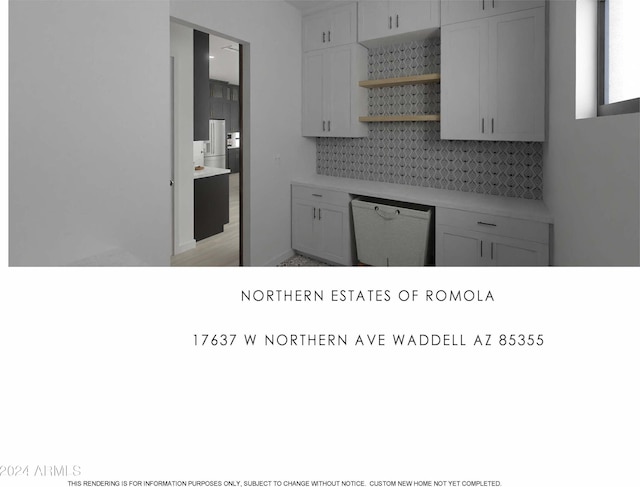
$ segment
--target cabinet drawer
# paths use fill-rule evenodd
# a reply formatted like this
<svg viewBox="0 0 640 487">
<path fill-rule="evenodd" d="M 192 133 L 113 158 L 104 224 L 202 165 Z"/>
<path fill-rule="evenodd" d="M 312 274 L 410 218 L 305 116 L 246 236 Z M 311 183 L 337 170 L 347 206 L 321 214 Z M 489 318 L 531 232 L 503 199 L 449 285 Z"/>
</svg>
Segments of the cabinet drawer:
<svg viewBox="0 0 640 487">
<path fill-rule="evenodd" d="M 292 197 L 295 199 L 303 199 L 340 206 L 348 206 L 352 198 L 350 194 L 348 193 L 321 188 L 310 187 L 299 185 L 292 185 Z"/>
<path fill-rule="evenodd" d="M 497 235 L 548 244 L 549 240 L 549 228 L 548 224 L 539 222 L 475 212 L 438 207 L 436 210 L 436 223 L 439 225 L 445 225 L 455 227 L 459 227 L 492 235 Z"/>
</svg>

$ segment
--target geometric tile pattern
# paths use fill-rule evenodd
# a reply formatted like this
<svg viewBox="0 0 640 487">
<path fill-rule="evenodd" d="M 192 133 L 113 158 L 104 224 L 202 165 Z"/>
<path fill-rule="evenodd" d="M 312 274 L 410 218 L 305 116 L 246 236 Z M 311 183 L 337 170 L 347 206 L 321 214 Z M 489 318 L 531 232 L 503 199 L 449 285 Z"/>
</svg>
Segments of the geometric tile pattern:
<svg viewBox="0 0 640 487">
<path fill-rule="evenodd" d="M 441 140 L 439 122 L 382 122 L 369 124 L 369 138 L 317 138 L 316 172 L 320 174 L 373 181 L 378 181 L 538 200 L 542 198 L 542 142 L 460 141 Z M 424 41 L 411 42 L 369 50 L 369 79 L 377 79 L 440 72 L 440 39 L 429 39 Z M 440 84 L 434 84 L 388 87 L 369 90 L 369 115 L 381 115 L 407 113 L 439 113 Z"/>
</svg>

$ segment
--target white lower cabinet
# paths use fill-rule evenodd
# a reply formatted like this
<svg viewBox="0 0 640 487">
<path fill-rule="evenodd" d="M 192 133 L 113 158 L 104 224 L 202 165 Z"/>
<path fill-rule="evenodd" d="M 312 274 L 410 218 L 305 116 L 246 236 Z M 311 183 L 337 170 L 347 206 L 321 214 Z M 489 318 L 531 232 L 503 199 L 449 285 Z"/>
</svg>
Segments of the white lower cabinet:
<svg viewBox="0 0 640 487">
<path fill-rule="evenodd" d="M 292 248 L 305 254 L 334 263 L 349 266 L 353 264 L 353 257 L 349 203 L 352 197 L 347 193 L 294 184 L 292 188 Z"/>
<path fill-rule="evenodd" d="M 539 222 L 446 208 L 436 208 L 436 265 L 442 266 L 549 266 L 549 224 Z"/>
</svg>

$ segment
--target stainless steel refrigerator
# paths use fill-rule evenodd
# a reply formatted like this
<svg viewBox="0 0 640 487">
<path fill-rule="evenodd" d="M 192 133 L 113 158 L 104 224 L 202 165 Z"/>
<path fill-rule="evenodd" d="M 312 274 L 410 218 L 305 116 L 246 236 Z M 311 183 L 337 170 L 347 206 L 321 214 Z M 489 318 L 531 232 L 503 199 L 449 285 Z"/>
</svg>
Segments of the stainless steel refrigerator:
<svg viewBox="0 0 640 487">
<path fill-rule="evenodd" d="M 209 120 L 209 140 L 205 145 L 205 153 L 204 162 L 205 166 L 222 168 L 226 168 L 226 141 L 225 120 Z"/>
</svg>

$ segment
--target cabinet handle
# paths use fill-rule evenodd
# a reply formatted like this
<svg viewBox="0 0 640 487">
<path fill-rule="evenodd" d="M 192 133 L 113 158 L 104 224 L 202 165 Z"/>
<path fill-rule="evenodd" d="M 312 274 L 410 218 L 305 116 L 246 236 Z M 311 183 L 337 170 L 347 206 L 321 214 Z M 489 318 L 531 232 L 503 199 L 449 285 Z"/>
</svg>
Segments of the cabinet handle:
<svg viewBox="0 0 640 487">
<path fill-rule="evenodd" d="M 322 125 L 322 129 L 324 133 L 325 130 L 325 123 L 327 123 L 323 120 Z"/>
<path fill-rule="evenodd" d="M 492 241 L 491 246 L 491 260 L 495 259 L 494 258 L 494 244 Z"/>
<path fill-rule="evenodd" d="M 317 197 L 321 197 L 324 195 L 320 194 L 312 194 L 312 196 Z"/>
<path fill-rule="evenodd" d="M 493 135 L 494 131 L 494 118 L 492 118 L 491 121 L 491 132 Z"/>
<path fill-rule="evenodd" d="M 478 221 L 477 224 L 480 225 L 486 226 L 497 227 L 497 225 L 492 223 L 488 223 L 480 221 Z"/>
<path fill-rule="evenodd" d="M 392 18 L 393 17 L 389 16 L 389 29 L 393 28 L 392 27 Z"/>
<path fill-rule="evenodd" d="M 397 13 L 396 18 L 396 28 L 400 27 L 399 26 L 399 16 Z"/>
<path fill-rule="evenodd" d="M 319 208 L 318 211 L 318 220 L 321 220 L 321 208 Z"/>
<path fill-rule="evenodd" d="M 483 240 L 481 240 L 480 255 L 482 259 L 483 256 Z"/>
<path fill-rule="evenodd" d="M 325 35 L 326 35 L 324 31 L 322 34 L 322 42 L 325 43 Z"/>
<path fill-rule="evenodd" d="M 330 133 L 331 127 L 331 122 L 329 119 L 328 124 L 328 130 Z"/>
<path fill-rule="evenodd" d="M 495 0 L 492 0 L 492 8 L 495 8 Z"/>
<path fill-rule="evenodd" d="M 328 42 L 331 42 L 331 34 L 329 29 L 328 34 Z"/>
<path fill-rule="evenodd" d="M 483 135 L 485 131 L 485 120 L 486 119 L 482 118 L 482 131 Z"/>
<path fill-rule="evenodd" d="M 313 218 L 315 221 L 316 217 L 316 209 L 314 206 L 313 211 Z"/>
<path fill-rule="evenodd" d="M 485 10 L 485 0 L 482 0 L 482 10 Z"/>
</svg>

